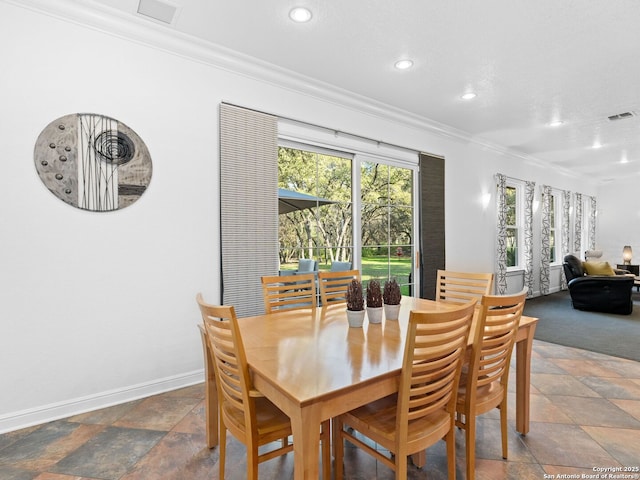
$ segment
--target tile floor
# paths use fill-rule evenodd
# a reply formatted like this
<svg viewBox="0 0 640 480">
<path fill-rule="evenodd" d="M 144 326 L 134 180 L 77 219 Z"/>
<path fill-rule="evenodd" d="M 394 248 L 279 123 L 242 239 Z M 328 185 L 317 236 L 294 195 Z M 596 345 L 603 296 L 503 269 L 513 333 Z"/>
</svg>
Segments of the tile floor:
<svg viewBox="0 0 640 480">
<path fill-rule="evenodd" d="M 590 478 L 581 474 L 594 475 L 594 468 L 625 467 L 640 467 L 640 363 L 536 341 L 532 363 L 531 432 L 523 437 L 514 431 L 513 411 L 514 393 L 510 391 L 509 461 L 501 459 L 498 411 L 492 412 L 478 418 L 477 458 L 476 479 Z M 218 449 L 206 449 L 204 426 L 204 388 L 201 384 L 149 398 L 5 434 L 0 436 L 0 478 L 4 480 L 174 480 L 218 479 Z M 356 448 L 348 448 L 345 461 L 346 479 L 394 479 L 393 472 Z M 427 465 L 423 470 L 410 466 L 409 479 L 446 479 L 446 457 L 443 441 L 427 450 Z M 246 478 L 244 447 L 230 436 L 225 477 L 231 480 Z M 293 458 L 289 455 L 260 464 L 260 479 L 290 479 L 293 475 Z M 464 479 L 464 433 L 459 430 L 457 446 L 457 478 Z M 629 478 L 640 478 L 636 470 Z"/>
</svg>

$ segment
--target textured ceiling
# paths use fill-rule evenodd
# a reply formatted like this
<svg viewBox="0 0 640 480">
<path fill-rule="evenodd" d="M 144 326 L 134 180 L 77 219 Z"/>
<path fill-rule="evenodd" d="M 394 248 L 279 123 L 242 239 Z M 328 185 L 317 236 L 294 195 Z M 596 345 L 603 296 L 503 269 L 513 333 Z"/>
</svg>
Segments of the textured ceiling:
<svg viewBox="0 0 640 480">
<path fill-rule="evenodd" d="M 640 4 L 639 0 L 483 0 L 356 0 L 340 1 L 318 0 L 227 0 L 169 0 L 180 8 L 173 24 L 166 26 L 387 104 L 467 133 L 474 138 L 604 181 L 640 173 Z M 304 25 L 289 21 L 288 12 L 295 5 L 305 5 L 313 11 L 313 19 Z M 137 16 L 138 0 L 98 0 L 102 4 Z M 392 66 L 399 58 L 410 58 L 416 63 L 411 70 L 399 71 Z M 608 117 L 628 110 L 638 115 L 612 123 Z M 459 97 L 469 89 L 477 93 L 477 98 L 466 102 Z M 549 121 L 559 118 L 565 123 L 557 128 L 548 126 Z M 592 149 L 594 142 L 601 142 L 602 148 Z"/>
</svg>

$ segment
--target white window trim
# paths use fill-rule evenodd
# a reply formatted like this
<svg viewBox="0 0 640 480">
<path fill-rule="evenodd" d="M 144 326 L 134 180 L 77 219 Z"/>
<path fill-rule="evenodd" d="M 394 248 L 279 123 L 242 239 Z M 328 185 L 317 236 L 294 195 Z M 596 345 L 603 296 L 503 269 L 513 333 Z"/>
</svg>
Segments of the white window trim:
<svg viewBox="0 0 640 480">
<path fill-rule="evenodd" d="M 524 271 L 524 222 L 524 183 L 514 179 L 507 179 L 505 186 L 508 188 L 510 187 L 516 189 L 516 226 L 518 233 L 517 237 L 518 253 L 517 251 L 516 266 L 507 266 L 507 273 L 522 271 Z"/>
<path fill-rule="evenodd" d="M 583 216 L 582 221 L 582 239 L 581 245 L 582 247 L 580 252 L 581 254 L 581 258 L 584 258 L 584 252 L 590 249 L 589 242 L 589 235 L 591 219 L 591 196 L 584 194 L 582 196 L 582 212 Z"/>
<path fill-rule="evenodd" d="M 566 253 L 562 251 L 562 211 L 561 205 L 562 199 L 562 191 L 557 189 L 552 189 L 551 193 L 554 199 L 554 217 L 555 223 L 552 227 L 555 233 L 556 258 L 554 262 L 550 262 L 550 267 L 562 266 L 563 259 Z"/>
<path fill-rule="evenodd" d="M 413 240 L 414 254 L 419 251 L 420 240 L 419 221 L 419 152 L 407 148 L 403 148 L 353 135 L 347 134 L 285 118 L 278 118 L 278 145 L 326 153 L 352 159 L 352 181 L 360 183 L 360 174 L 361 162 L 366 161 L 380 163 L 409 169 L 413 171 L 413 192 L 414 217 L 413 226 L 414 236 Z M 353 221 L 353 232 L 361 232 L 361 200 L 353 194 L 354 190 L 352 187 Z M 361 250 L 362 244 L 358 234 L 352 240 L 354 248 L 354 267 L 360 269 Z M 414 292 L 420 292 L 420 275 L 418 262 L 413 258 L 412 276 Z"/>
</svg>

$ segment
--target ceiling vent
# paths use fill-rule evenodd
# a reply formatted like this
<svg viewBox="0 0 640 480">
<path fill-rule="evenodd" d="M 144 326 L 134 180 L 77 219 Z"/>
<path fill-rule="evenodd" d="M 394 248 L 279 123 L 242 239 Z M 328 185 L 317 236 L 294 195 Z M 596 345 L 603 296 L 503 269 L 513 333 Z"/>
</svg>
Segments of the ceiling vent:
<svg viewBox="0 0 640 480">
<path fill-rule="evenodd" d="M 621 120 L 635 116 L 634 112 L 627 111 L 629 112 L 625 112 L 614 115 L 608 117 L 609 121 L 614 121 Z"/>
<path fill-rule="evenodd" d="M 149 17 L 152 19 L 168 24 L 173 24 L 176 20 L 179 7 L 170 3 L 160 0 L 140 0 L 137 12 L 142 15 Z"/>
</svg>

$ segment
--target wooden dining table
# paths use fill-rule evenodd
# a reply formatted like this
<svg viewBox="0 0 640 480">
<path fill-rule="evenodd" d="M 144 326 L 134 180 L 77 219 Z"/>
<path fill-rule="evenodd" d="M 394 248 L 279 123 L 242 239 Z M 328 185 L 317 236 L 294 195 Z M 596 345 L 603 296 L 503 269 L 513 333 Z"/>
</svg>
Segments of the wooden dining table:
<svg viewBox="0 0 640 480">
<path fill-rule="evenodd" d="M 451 304 L 410 297 L 403 297 L 398 320 L 385 319 L 379 324 L 371 324 L 366 320 L 362 328 L 349 328 L 344 304 L 322 307 L 312 310 L 285 311 L 239 319 L 240 330 L 255 388 L 260 391 L 291 418 L 294 449 L 294 479 L 317 479 L 319 474 L 319 435 L 321 422 L 375 400 L 397 392 L 402 366 L 409 315 L 412 310 L 440 311 L 452 308 Z M 516 430 L 522 434 L 529 432 L 529 402 L 531 350 L 537 319 L 522 316 L 516 340 Z M 209 409 L 217 413 L 217 399 L 215 395 L 209 395 Z M 477 323 L 476 315 L 472 324 L 472 331 Z M 213 432 L 209 432 L 211 439 L 218 436 Z"/>
</svg>

